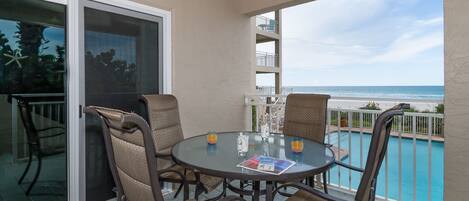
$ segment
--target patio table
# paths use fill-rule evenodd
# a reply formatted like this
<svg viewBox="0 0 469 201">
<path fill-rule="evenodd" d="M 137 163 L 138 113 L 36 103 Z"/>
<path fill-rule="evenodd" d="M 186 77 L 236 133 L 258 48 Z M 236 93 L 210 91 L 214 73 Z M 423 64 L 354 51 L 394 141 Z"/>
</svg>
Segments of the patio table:
<svg viewBox="0 0 469 201">
<path fill-rule="evenodd" d="M 215 145 L 207 144 L 207 135 L 202 135 L 186 139 L 173 146 L 172 151 L 172 155 L 175 162 L 187 168 L 195 170 L 208 175 L 230 179 L 244 181 L 253 181 L 253 200 L 258 200 L 261 193 L 259 185 L 261 181 L 266 181 L 266 187 L 265 192 L 267 201 L 273 200 L 272 194 L 274 182 L 280 182 L 297 181 L 312 175 L 319 174 L 327 170 L 333 165 L 335 160 L 333 151 L 327 146 L 307 139 L 302 139 L 304 143 L 304 148 L 302 153 L 293 153 L 291 147 L 291 141 L 297 139 L 296 137 L 279 134 L 271 134 L 267 140 L 263 141 L 259 133 L 251 132 L 241 132 L 245 135 L 249 136 L 249 148 L 247 153 L 243 156 L 238 155 L 237 140 L 240 132 L 226 132 L 222 133 L 218 133 L 218 139 Z M 238 164 L 255 155 L 265 155 L 280 159 L 287 159 L 297 163 L 280 175 L 268 174 L 237 167 Z"/>
</svg>

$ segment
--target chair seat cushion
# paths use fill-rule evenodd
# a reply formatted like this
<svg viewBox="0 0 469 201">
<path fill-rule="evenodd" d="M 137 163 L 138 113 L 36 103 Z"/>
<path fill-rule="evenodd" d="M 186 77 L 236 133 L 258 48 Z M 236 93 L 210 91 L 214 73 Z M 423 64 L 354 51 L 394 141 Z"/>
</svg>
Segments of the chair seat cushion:
<svg viewBox="0 0 469 201">
<path fill-rule="evenodd" d="M 325 201 L 325 200 L 321 198 L 316 196 L 313 194 L 307 192 L 307 191 L 300 190 L 287 199 L 287 201 Z"/>
<path fill-rule="evenodd" d="M 221 184 L 223 183 L 223 178 L 215 177 L 207 175 L 201 174 L 200 173 L 200 178 L 201 182 L 208 191 L 211 191 L 215 189 Z M 169 173 L 164 173 L 159 176 L 164 180 L 164 179 L 168 179 L 179 180 L 180 178 L 178 174 L 171 172 L 167 172 Z M 194 172 L 188 169 L 186 171 L 186 180 L 191 184 L 195 184 L 196 180 L 196 178 Z M 179 165 L 174 165 L 173 167 L 169 168 L 169 169 L 177 171 L 183 174 L 184 174 L 184 172 L 185 168 Z"/>
</svg>

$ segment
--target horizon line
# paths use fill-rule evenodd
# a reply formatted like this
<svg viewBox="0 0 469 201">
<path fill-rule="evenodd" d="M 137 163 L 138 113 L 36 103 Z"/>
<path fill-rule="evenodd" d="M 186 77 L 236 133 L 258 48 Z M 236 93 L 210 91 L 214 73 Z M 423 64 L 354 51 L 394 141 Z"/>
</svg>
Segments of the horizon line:
<svg viewBox="0 0 469 201">
<path fill-rule="evenodd" d="M 444 85 L 284 85 L 286 86 L 281 86 L 284 87 L 444 87 Z M 256 87 L 276 87 L 274 86 L 260 85 L 256 85 Z"/>
</svg>

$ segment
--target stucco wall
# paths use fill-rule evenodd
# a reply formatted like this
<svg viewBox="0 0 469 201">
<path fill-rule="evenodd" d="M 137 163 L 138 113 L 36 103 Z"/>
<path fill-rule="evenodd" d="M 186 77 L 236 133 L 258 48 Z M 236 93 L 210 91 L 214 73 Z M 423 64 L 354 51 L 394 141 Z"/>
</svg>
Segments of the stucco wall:
<svg viewBox="0 0 469 201">
<path fill-rule="evenodd" d="M 469 179 L 469 169 L 466 167 L 469 166 L 469 23 L 468 19 L 469 1 L 465 0 L 445 0 L 445 99 L 445 201 L 464 200 L 469 200 L 469 190 L 467 186 Z"/>
<path fill-rule="evenodd" d="M 238 12 L 253 16 L 260 14 L 277 10 L 283 8 L 297 5 L 313 1 L 315 0 L 236 0 L 236 8 L 240 11 Z"/>
<path fill-rule="evenodd" d="M 251 92 L 254 81 L 251 76 L 251 59 L 254 55 L 251 51 L 251 24 L 249 16 L 240 14 L 238 10 L 233 9 L 233 0 L 199 0 L 195 1 L 179 0 L 153 0 L 149 1 L 143 0 L 136 0 L 137 2 L 172 11 L 173 79 L 173 93 L 179 101 L 183 130 L 186 137 L 204 133 L 211 130 L 218 131 L 245 130 L 245 116 L 244 95 Z"/>
</svg>

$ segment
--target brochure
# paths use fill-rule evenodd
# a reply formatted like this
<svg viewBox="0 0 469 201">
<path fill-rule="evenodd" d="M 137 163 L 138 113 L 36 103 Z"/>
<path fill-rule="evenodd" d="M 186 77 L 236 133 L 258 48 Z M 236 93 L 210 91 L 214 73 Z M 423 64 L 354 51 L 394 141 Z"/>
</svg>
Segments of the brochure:
<svg viewBox="0 0 469 201">
<path fill-rule="evenodd" d="M 237 167 L 245 168 L 254 171 L 271 174 L 278 175 L 282 174 L 284 172 L 295 164 L 295 162 L 288 160 L 284 160 L 266 156 L 262 156 L 256 155 L 248 159 L 237 165 Z"/>
</svg>

